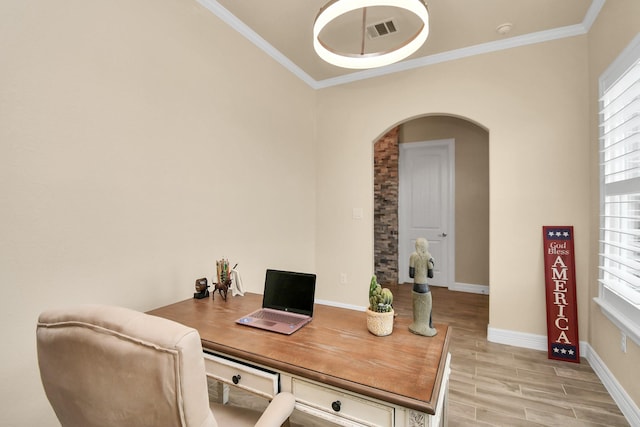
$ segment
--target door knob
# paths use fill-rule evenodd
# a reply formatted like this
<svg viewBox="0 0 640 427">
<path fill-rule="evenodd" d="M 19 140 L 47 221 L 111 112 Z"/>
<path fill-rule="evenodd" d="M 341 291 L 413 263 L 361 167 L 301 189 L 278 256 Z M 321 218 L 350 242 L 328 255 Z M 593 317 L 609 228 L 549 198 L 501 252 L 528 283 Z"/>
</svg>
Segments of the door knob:
<svg viewBox="0 0 640 427">
<path fill-rule="evenodd" d="M 447 235 L 447 233 L 443 233 L 445 232 L 441 233 L 442 238 L 443 237 L 446 237 Z"/>
</svg>

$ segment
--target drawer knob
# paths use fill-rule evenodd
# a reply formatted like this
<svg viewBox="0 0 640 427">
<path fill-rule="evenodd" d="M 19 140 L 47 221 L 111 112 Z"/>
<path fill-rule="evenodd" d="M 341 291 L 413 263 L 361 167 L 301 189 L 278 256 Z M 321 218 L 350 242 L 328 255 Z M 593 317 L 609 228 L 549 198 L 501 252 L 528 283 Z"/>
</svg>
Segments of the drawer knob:
<svg viewBox="0 0 640 427">
<path fill-rule="evenodd" d="M 338 399 L 337 401 L 332 402 L 331 407 L 332 405 L 332 409 L 336 412 L 339 412 L 341 408 L 341 403 Z"/>
<path fill-rule="evenodd" d="M 241 377 L 241 375 L 237 374 L 239 375 L 234 375 L 232 378 L 233 383 L 237 385 L 240 381 Z"/>
</svg>

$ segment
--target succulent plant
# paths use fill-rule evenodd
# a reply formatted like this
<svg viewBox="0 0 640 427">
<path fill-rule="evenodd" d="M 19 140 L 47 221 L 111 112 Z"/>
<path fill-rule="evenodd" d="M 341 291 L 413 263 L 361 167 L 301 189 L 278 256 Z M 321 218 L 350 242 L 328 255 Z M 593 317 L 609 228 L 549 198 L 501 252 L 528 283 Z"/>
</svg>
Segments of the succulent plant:
<svg viewBox="0 0 640 427">
<path fill-rule="evenodd" d="M 377 283 L 377 279 L 374 274 L 371 279 L 369 291 L 369 304 L 370 302 L 369 310 L 376 312 L 389 312 L 392 310 L 393 296 L 392 292 L 387 288 L 383 288 Z"/>
</svg>

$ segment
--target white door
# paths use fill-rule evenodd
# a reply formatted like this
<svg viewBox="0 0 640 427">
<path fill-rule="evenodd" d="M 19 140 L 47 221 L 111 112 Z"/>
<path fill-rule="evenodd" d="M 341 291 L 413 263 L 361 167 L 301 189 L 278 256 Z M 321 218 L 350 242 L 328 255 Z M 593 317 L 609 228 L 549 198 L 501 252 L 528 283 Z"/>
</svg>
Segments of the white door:
<svg viewBox="0 0 640 427">
<path fill-rule="evenodd" d="M 412 143 L 400 143 L 399 172 L 399 258 L 398 262 L 400 283 L 414 283 L 409 276 L 409 257 L 415 250 L 415 240 L 421 236 L 429 241 L 429 251 L 435 260 L 434 277 L 428 281 L 430 285 L 449 287 L 454 282 L 454 236 L 453 199 L 454 185 L 454 139 L 449 139 Z"/>
</svg>

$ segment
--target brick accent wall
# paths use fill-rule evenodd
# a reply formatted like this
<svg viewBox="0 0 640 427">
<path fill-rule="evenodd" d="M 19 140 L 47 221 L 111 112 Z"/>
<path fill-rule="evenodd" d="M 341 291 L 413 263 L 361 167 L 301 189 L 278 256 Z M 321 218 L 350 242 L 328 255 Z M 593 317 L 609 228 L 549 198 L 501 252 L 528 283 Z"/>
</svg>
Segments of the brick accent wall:
<svg viewBox="0 0 640 427">
<path fill-rule="evenodd" d="M 398 280 L 398 179 L 398 163 L 399 157 L 398 134 L 399 128 L 395 127 L 374 144 L 374 253 L 375 273 L 380 284 L 395 284 Z"/>
</svg>

